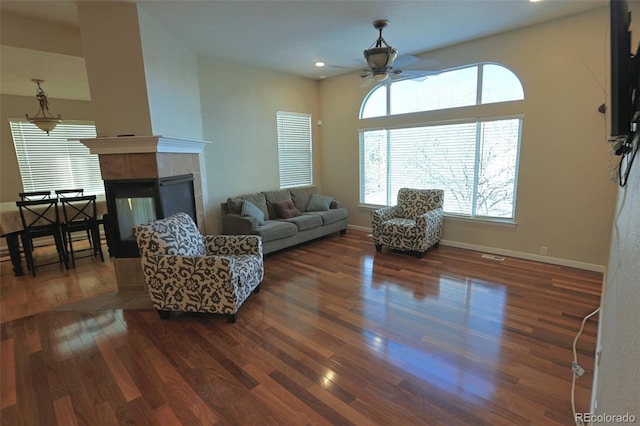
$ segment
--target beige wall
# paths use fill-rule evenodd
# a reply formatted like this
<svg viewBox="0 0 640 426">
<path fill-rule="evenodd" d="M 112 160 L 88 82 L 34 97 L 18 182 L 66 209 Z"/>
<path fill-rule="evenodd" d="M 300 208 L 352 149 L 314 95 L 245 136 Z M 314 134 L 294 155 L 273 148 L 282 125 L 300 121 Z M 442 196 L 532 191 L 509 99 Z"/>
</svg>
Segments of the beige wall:
<svg viewBox="0 0 640 426">
<path fill-rule="evenodd" d="M 497 62 L 513 70 L 520 78 L 525 89 L 525 101 L 511 113 L 524 113 L 516 210 L 516 226 L 496 225 L 449 218 L 445 219 L 444 239 L 451 244 L 554 261 L 568 261 L 579 266 L 600 270 L 606 263 L 616 186 L 609 182 L 608 165 L 609 160 L 605 116 L 597 111 L 599 105 L 605 102 L 605 64 L 607 56 L 605 35 L 608 28 L 608 10 L 604 8 L 592 12 L 432 52 L 427 57 L 434 58 L 451 67 L 478 62 Z M 370 228 L 370 210 L 358 207 L 358 129 L 362 127 L 403 122 L 407 117 L 361 122 L 357 119 L 360 105 L 368 89 L 361 89 L 358 77 L 348 75 L 321 82 L 323 133 L 323 182 L 325 190 L 345 202 L 350 211 L 350 225 Z M 455 111 L 412 115 L 411 120 L 451 119 L 457 116 Z M 538 255 L 541 246 L 548 246 L 548 258 L 543 258 Z M 485 114 L 487 109 L 471 109 L 471 114 Z M 509 111 L 496 106 L 492 113 L 501 114 Z"/>
<path fill-rule="evenodd" d="M 314 158 L 314 182 L 320 186 L 322 166 L 321 159 L 320 128 L 315 124 L 319 114 L 317 85 L 315 81 L 200 57 L 200 83 L 204 139 L 213 143 L 206 148 L 205 157 L 208 192 L 207 227 L 210 232 L 220 232 L 219 204 L 230 197 L 246 193 L 279 188 L 276 112 L 280 110 L 311 114 Z"/>
</svg>

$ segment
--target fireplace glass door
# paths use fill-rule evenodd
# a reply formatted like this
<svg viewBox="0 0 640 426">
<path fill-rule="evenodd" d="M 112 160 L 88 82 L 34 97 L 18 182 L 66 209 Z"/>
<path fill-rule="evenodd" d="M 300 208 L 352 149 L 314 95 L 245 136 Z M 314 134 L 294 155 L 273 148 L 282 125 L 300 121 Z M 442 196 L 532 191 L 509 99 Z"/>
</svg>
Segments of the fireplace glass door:
<svg viewBox="0 0 640 426">
<path fill-rule="evenodd" d="M 132 231 L 133 226 L 156 220 L 156 211 L 154 198 L 150 197 L 128 197 L 124 198 L 115 198 L 116 211 L 118 222 L 119 234 L 122 241 L 136 241 Z"/>
</svg>

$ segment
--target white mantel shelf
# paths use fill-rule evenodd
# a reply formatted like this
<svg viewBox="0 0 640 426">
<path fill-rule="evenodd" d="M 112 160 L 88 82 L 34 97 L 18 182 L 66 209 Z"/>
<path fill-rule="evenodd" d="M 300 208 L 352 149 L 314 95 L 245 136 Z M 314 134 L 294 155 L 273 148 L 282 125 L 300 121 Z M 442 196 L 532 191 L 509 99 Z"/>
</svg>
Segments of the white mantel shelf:
<svg viewBox="0 0 640 426">
<path fill-rule="evenodd" d="M 102 137 L 91 139 L 82 139 L 79 141 L 89 148 L 91 154 L 122 154 L 145 153 L 202 153 L 209 141 L 205 141 L 153 135 L 155 136 L 134 136 L 112 137 Z"/>
</svg>

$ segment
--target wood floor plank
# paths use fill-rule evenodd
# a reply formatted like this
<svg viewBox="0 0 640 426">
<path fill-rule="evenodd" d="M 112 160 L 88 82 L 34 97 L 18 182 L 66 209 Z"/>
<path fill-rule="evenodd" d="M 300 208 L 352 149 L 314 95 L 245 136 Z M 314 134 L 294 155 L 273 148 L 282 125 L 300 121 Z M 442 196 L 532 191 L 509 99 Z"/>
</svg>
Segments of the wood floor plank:
<svg viewBox="0 0 640 426">
<path fill-rule="evenodd" d="M 480 252 L 443 246 L 431 249 L 423 259 L 393 251 L 376 252 L 368 234 L 350 230 L 345 236 L 334 235 L 266 256 L 262 292 L 250 296 L 241 308 L 236 324 L 229 324 L 222 315 L 180 313 L 163 322 L 152 308 L 145 288 L 116 289 L 112 262 L 83 259 L 74 270 L 43 266 L 36 277 L 14 277 L 6 264 L 0 264 L 0 424 L 114 425 L 333 424 L 380 425 L 571 425 L 571 378 L 572 344 L 583 318 L 598 306 L 602 282 L 600 273 L 506 257 L 502 262 L 484 258 Z M 576 346 L 580 365 L 587 371 L 575 384 L 576 406 L 581 413 L 589 409 L 598 321 L 597 314 L 588 321 Z"/>
</svg>

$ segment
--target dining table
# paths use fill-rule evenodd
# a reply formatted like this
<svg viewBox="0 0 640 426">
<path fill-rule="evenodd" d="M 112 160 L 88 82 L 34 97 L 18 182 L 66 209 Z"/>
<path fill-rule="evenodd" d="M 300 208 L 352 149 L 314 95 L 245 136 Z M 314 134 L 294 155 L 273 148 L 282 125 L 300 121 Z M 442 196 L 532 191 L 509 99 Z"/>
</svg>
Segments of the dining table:
<svg viewBox="0 0 640 426">
<path fill-rule="evenodd" d="M 21 245 L 21 237 L 23 229 L 23 224 L 21 218 L 19 209 L 14 201 L 10 202 L 0 202 L 0 237 L 5 239 L 10 258 L 15 276 L 20 276 L 24 274 L 22 266 Z M 103 215 L 107 213 L 107 207 L 104 195 L 97 197 L 96 201 L 97 217 L 102 218 Z"/>
</svg>

